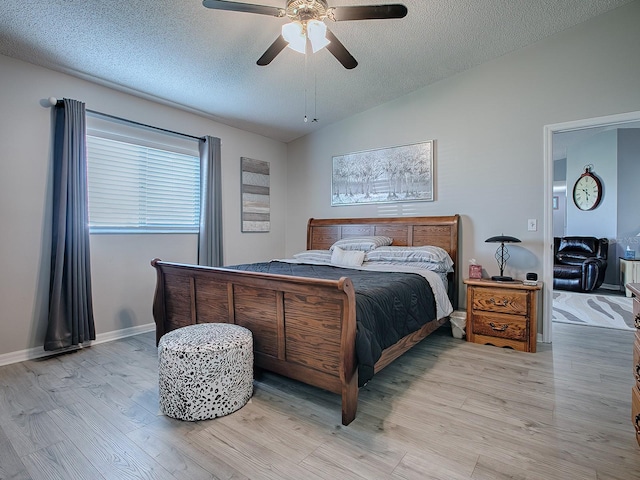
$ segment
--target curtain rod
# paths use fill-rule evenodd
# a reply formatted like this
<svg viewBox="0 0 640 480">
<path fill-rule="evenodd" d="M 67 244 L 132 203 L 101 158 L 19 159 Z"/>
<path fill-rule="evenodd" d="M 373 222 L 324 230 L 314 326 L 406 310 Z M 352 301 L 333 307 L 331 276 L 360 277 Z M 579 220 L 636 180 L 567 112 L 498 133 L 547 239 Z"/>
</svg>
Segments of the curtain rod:
<svg viewBox="0 0 640 480">
<path fill-rule="evenodd" d="M 197 140 L 204 140 L 206 137 L 198 137 L 191 135 L 150 125 L 116 116 L 93 110 L 87 109 L 86 108 L 86 112 L 112 119 L 136 125 L 142 127 L 148 128 L 172 134 Z M 51 97 L 48 99 L 51 106 L 64 106 L 64 100 L 59 100 L 54 97 Z"/>
</svg>

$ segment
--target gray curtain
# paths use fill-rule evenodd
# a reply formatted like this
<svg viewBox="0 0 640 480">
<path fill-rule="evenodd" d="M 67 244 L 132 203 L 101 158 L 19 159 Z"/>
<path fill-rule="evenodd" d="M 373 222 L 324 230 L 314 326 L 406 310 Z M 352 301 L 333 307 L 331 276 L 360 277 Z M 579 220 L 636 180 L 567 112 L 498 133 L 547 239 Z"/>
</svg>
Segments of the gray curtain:
<svg viewBox="0 0 640 480">
<path fill-rule="evenodd" d="M 75 100 L 65 99 L 55 107 L 55 122 L 53 168 L 53 187 L 52 252 L 48 325 L 44 346 L 44 350 L 55 350 L 81 344 L 90 340 L 95 340 L 95 332 L 92 303 L 90 263 L 88 215 L 85 104 Z"/>
<path fill-rule="evenodd" d="M 221 143 L 219 138 L 207 136 L 199 140 L 199 147 L 201 167 L 201 188 L 198 260 L 198 265 L 215 266 L 223 266 L 222 237 L 222 212 L 221 171 Z"/>
</svg>

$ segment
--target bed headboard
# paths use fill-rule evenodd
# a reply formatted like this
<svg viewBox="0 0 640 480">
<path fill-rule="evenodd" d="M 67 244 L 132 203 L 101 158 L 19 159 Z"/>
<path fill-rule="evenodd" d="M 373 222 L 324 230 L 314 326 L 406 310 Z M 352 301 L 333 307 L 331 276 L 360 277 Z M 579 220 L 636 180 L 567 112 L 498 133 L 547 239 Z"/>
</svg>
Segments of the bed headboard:
<svg viewBox="0 0 640 480">
<path fill-rule="evenodd" d="M 454 308 L 457 308 L 457 297 L 459 273 L 458 238 L 459 214 L 449 216 L 415 217 L 346 218 L 340 219 L 309 219 L 307 229 L 307 249 L 328 250 L 335 241 L 343 238 L 359 236 L 384 235 L 393 238 L 393 245 L 404 246 L 414 246 L 433 245 L 443 248 L 448 252 L 454 263 L 454 274 L 450 281 L 450 295 Z"/>
</svg>

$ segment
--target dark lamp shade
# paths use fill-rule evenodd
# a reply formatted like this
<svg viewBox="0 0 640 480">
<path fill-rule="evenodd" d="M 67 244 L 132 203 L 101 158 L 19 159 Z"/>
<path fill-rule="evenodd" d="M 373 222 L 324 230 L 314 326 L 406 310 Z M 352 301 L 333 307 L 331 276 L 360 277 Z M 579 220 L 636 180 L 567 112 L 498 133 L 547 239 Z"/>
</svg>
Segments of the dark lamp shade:
<svg viewBox="0 0 640 480">
<path fill-rule="evenodd" d="M 500 235 L 499 236 L 495 236 L 491 237 L 484 241 L 487 243 L 520 243 L 521 241 L 522 240 L 512 236 Z"/>
</svg>

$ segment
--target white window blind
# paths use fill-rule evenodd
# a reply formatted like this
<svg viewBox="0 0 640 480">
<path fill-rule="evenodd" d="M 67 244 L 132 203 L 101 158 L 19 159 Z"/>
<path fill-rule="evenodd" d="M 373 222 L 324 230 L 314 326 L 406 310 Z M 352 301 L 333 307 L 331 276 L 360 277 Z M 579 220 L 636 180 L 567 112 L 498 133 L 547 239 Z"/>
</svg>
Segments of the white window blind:
<svg viewBox="0 0 640 480">
<path fill-rule="evenodd" d="M 118 124 L 109 126 L 106 120 L 93 118 L 87 132 L 89 215 L 91 233 L 110 232 L 198 232 L 199 214 L 200 168 L 196 142 L 183 139 L 175 139 L 169 134 L 149 132 L 139 128 Z"/>
</svg>

